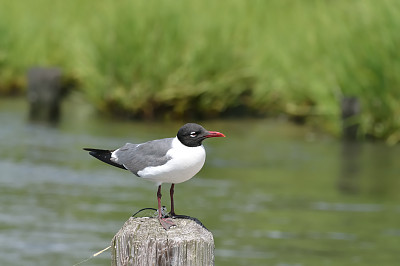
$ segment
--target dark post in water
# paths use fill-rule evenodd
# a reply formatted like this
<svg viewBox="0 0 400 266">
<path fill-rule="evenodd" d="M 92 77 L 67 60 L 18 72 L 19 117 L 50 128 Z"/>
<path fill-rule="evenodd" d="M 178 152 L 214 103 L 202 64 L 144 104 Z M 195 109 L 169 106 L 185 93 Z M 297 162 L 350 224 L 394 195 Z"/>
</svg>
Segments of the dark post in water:
<svg viewBox="0 0 400 266">
<path fill-rule="evenodd" d="M 354 97 L 343 97 L 341 101 L 342 121 L 343 139 L 346 140 L 356 140 L 358 136 L 359 122 L 357 119 L 359 117 L 356 117 L 360 114 L 361 108 L 360 103 L 358 98 Z"/>
<path fill-rule="evenodd" d="M 57 68 L 50 68 L 34 67 L 29 70 L 27 74 L 28 82 L 27 95 L 28 93 L 28 100 L 30 105 L 29 116 L 30 120 L 34 121 L 57 122 L 60 115 L 60 106 L 63 95 L 62 78 L 61 70 Z"/>
</svg>

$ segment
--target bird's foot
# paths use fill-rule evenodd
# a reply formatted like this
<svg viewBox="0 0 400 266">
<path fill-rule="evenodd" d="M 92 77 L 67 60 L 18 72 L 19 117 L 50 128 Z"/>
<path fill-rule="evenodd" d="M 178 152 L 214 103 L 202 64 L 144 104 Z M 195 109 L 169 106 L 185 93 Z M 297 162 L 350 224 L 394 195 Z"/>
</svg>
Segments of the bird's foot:
<svg viewBox="0 0 400 266">
<path fill-rule="evenodd" d="M 176 226 L 176 225 L 171 218 L 159 218 L 160 223 L 165 230 L 167 230 L 171 228 L 172 226 Z"/>
</svg>

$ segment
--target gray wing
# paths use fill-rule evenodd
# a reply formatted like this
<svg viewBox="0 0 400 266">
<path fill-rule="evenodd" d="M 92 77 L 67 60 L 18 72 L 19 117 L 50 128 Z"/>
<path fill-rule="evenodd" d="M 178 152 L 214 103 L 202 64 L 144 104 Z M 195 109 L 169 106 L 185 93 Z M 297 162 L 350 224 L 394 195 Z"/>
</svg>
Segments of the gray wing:
<svg viewBox="0 0 400 266">
<path fill-rule="evenodd" d="M 171 147 L 173 138 L 167 138 L 147 142 L 140 144 L 136 144 L 128 143 L 123 146 L 115 151 L 115 155 L 118 163 L 122 164 L 129 170 L 137 176 L 138 171 L 142 170 L 147 167 L 152 166 L 159 166 L 164 164 L 171 159 L 167 154 L 168 151 Z"/>
</svg>

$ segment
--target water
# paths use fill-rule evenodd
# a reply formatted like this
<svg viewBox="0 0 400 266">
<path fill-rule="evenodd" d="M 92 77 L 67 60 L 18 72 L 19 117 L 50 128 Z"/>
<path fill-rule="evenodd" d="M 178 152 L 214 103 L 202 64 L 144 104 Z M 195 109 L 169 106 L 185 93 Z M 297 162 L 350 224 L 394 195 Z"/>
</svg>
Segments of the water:
<svg viewBox="0 0 400 266">
<path fill-rule="evenodd" d="M 397 265 L 400 261 L 400 195 L 399 191 L 400 148 L 377 143 L 369 143 L 346 145 L 330 137 L 313 131 L 309 128 L 296 126 L 283 121 L 258 120 L 203 121 L 206 128 L 223 132 L 228 138 L 206 140 L 207 160 L 204 169 L 192 180 L 176 186 L 176 209 L 178 213 L 196 216 L 214 233 L 216 248 L 216 265 Z M 63 108 L 64 114 L 60 124 L 55 127 L 28 123 L 26 119 L 27 107 L 22 100 L 0 100 L 0 265 L 73 265 L 109 245 L 111 239 L 131 214 L 142 207 L 156 207 L 156 188 L 154 184 L 140 180 L 127 172 L 101 163 L 82 151 L 82 147 L 115 148 L 127 142 L 138 142 L 175 135 L 181 123 L 177 122 L 162 123 L 124 122 L 96 116 L 90 107 L 73 98 Z M 110 265 L 110 251 L 107 252 L 81 265 Z M 162 191 L 168 195 L 168 185 Z M 162 201 L 168 206 L 168 196 Z"/>
</svg>

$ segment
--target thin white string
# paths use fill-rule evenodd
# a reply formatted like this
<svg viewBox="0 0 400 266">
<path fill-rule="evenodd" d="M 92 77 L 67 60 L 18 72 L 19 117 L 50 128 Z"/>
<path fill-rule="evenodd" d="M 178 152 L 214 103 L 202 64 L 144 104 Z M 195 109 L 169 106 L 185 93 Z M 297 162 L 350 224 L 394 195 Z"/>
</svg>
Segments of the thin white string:
<svg viewBox="0 0 400 266">
<path fill-rule="evenodd" d="M 86 262 L 95 257 L 99 255 L 107 250 L 111 248 L 111 246 L 109 246 L 100 251 L 94 254 L 90 257 L 78 263 L 73 265 L 74 266 L 76 266 Z"/>
</svg>

